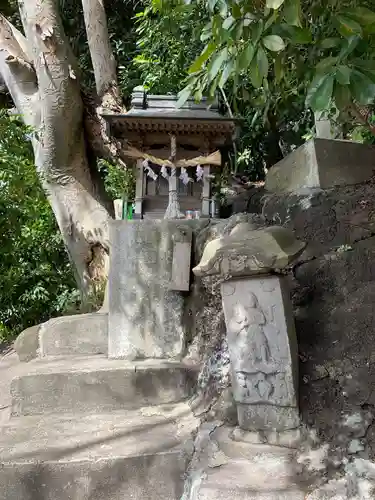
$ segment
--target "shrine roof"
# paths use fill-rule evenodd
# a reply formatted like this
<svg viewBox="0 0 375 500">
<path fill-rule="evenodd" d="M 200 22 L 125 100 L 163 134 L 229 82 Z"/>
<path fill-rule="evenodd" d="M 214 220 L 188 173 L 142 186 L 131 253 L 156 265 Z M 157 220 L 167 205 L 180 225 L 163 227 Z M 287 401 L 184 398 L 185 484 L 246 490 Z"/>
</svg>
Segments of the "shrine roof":
<svg viewBox="0 0 375 500">
<path fill-rule="evenodd" d="M 128 130 L 137 131 L 157 131 L 196 132 L 210 132 L 218 129 L 227 134 L 231 134 L 235 129 L 236 124 L 239 120 L 221 115 L 218 111 L 218 107 L 217 102 L 209 103 L 204 97 L 201 102 L 197 103 L 192 100 L 188 100 L 183 106 L 177 107 L 178 96 L 168 95 L 147 95 L 144 91 L 142 87 L 133 90 L 131 108 L 128 112 L 121 114 L 112 113 L 110 114 L 103 113 L 102 116 L 111 123 L 115 123 Z"/>
</svg>

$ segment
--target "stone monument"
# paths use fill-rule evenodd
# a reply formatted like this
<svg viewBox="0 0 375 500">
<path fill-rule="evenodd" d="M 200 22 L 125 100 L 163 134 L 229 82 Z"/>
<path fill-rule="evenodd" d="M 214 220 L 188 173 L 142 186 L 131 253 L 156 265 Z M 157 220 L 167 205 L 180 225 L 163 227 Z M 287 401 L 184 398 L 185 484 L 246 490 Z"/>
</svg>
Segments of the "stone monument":
<svg viewBox="0 0 375 500">
<path fill-rule="evenodd" d="M 200 263 L 193 271 L 197 276 L 203 276 L 216 274 L 223 278 L 221 286 L 222 301 L 226 323 L 228 344 L 231 363 L 233 396 L 236 402 L 239 424 L 244 431 L 275 431 L 280 432 L 297 428 L 299 424 L 297 389 L 297 348 L 291 304 L 289 299 L 286 278 L 277 272 L 290 264 L 303 251 L 305 244 L 295 239 L 293 233 L 284 228 L 276 226 L 263 229 L 255 229 L 251 224 L 241 223 L 234 228 L 230 234 L 207 244 Z"/>
<path fill-rule="evenodd" d="M 192 229 L 187 221 L 171 221 L 135 220 L 133 221 L 112 221 L 110 228 L 110 237 L 112 245 L 111 264 L 109 278 L 109 309 L 108 354 L 110 358 L 138 359 L 147 358 L 181 358 L 185 344 L 185 326 L 183 322 L 184 300 L 182 292 L 189 291 L 191 264 Z"/>
</svg>

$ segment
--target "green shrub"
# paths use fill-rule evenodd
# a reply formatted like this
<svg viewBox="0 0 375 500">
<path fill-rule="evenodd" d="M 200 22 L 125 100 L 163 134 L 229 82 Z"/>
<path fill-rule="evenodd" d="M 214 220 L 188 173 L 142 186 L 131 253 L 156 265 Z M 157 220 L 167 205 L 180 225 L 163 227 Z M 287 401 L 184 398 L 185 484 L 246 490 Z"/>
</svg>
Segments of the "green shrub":
<svg viewBox="0 0 375 500">
<path fill-rule="evenodd" d="M 0 341 L 12 338 L 25 328 L 46 320 L 53 316 L 62 314 L 68 305 L 79 304 L 80 297 L 76 287 L 71 267 L 54 216 L 37 177 L 30 140 L 28 140 L 29 131 L 16 116 L 10 116 L 4 111 L 0 111 L 0 289 Z"/>
</svg>

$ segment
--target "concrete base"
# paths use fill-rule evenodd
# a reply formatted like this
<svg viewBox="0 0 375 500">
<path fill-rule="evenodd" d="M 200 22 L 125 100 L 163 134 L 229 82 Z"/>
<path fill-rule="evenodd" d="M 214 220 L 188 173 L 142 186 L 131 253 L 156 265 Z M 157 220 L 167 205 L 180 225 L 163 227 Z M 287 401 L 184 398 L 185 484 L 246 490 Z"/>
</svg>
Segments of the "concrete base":
<svg viewBox="0 0 375 500">
<path fill-rule="evenodd" d="M 351 185 L 369 181 L 374 176 L 374 157 L 375 147 L 349 141 L 321 139 L 314 139 L 301 146 L 271 168 L 267 173 L 265 186 L 267 191 L 279 193 L 294 192 L 306 188 L 314 188 L 329 189 L 341 185 Z"/>
<path fill-rule="evenodd" d="M 192 450 L 191 434 L 196 428 L 196 422 L 187 405 L 181 404 L 176 406 L 147 408 L 135 412 L 58 417 L 23 417 L 12 421 L 0 430 L 0 500 L 70 500 L 74 499 L 85 500 L 179 500 L 183 494 L 184 475 Z"/>
<path fill-rule="evenodd" d="M 49 413 L 90 412 L 94 413 L 136 408 L 140 406 L 179 402 L 190 396 L 196 380 L 196 368 L 181 363 L 157 360 L 130 362 L 119 360 L 110 360 L 101 356 L 80 357 L 32 360 L 27 366 L 27 372 L 12 381 L 11 387 L 12 401 L 12 415 L 35 415 Z"/>
</svg>

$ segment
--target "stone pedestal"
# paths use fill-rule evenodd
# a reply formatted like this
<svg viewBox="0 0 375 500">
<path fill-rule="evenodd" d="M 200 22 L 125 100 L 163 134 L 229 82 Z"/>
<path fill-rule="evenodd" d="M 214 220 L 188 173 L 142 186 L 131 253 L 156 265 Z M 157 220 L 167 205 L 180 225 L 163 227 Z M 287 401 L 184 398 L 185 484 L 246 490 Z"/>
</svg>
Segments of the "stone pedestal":
<svg viewBox="0 0 375 500">
<path fill-rule="evenodd" d="M 344 185 L 350 185 L 367 182 L 374 176 L 374 153 L 375 149 L 373 146 L 341 140 L 333 140 L 318 138 L 305 143 L 271 168 L 267 173 L 265 187 L 267 191 L 278 193 L 297 192 L 306 188 L 330 189 L 335 186 Z"/>
<path fill-rule="evenodd" d="M 111 256 L 109 279 L 109 336 L 108 353 L 110 358 L 138 359 L 147 358 L 177 358 L 182 355 L 185 344 L 185 330 L 183 322 L 184 304 L 183 293 L 173 290 L 174 273 L 178 267 L 180 272 L 175 278 L 182 287 L 181 279 L 189 275 L 181 272 L 181 268 L 187 265 L 190 270 L 190 263 L 178 258 L 182 245 L 191 245 L 193 229 L 183 222 L 173 221 L 134 220 L 132 221 L 113 221 L 110 228 Z M 180 264 L 176 266 L 176 259 Z"/>
<path fill-rule="evenodd" d="M 234 397 L 237 403 L 239 426 L 245 430 L 283 431 L 298 427 L 299 421 L 297 394 L 297 345 L 292 312 L 288 289 L 283 277 L 275 276 L 258 276 L 241 279 L 233 279 L 223 282 L 221 286 L 222 298 L 226 324 L 232 371 L 232 383 Z"/>
</svg>

